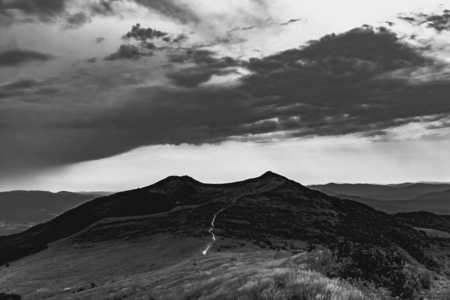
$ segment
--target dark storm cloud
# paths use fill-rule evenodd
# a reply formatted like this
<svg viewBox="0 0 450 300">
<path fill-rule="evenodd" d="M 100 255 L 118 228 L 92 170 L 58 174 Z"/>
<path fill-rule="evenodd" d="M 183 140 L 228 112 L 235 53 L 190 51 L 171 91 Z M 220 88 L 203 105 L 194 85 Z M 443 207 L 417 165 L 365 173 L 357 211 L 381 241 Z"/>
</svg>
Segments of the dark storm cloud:
<svg viewBox="0 0 450 300">
<path fill-rule="evenodd" d="M 215 61 L 214 57 L 213 59 L 214 52 L 210 50 L 189 49 L 185 51 L 176 51 L 173 53 L 169 53 L 169 61 L 173 63 L 184 63 L 189 62 L 202 63 L 206 63 Z"/>
<path fill-rule="evenodd" d="M 243 115 L 232 116 L 232 112 L 245 97 L 241 92 L 224 89 L 179 89 L 161 87 L 137 88 L 131 91 L 126 102 L 110 106 L 91 105 L 87 106 L 77 103 L 62 105 L 55 104 L 51 111 L 47 109 L 37 109 L 32 106 L 4 106 L 0 113 L 0 143 L 10 145 L 10 147 L 0 147 L 1 172 L 14 171 L 23 168 L 38 168 L 107 157 L 147 144 L 178 143 L 188 141 L 192 143 L 203 143 L 207 135 L 210 142 L 223 140 L 223 133 L 232 128 L 235 122 L 242 122 Z"/>
<path fill-rule="evenodd" d="M 210 80 L 213 75 L 225 75 L 230 74 L 236 72 L 233 70 L 224 70 L 220 68 L 209 67 L 207 66 L 200 67 L 190 67 L 181 69 L 176 71 L 169 72 L 165 75 L 176 85 L 186 87 L 193 87 Z"/>
<path fill-rule="evenodd" d="M 0 144 L 9 146 L 0 148 L 0 162 L 3 172 L 59 165 L 107 157 L 146 145 L 191 143 L 196 144 L 221 142 L 231 138 L 249 139 L 253 135 L 285 132 L 290 136 L 336 136 L 352 133 L 368 136 L 383 134 L 390 127 L 406 124 L 426 116 L 436 116 L 438 123 L 450 114 L 450 82 L 445 80 L 425 81 L 415 84 L 405 77 L 397 77 L 396 73 L 413 74 L 416 69 L 436 67 L 437 62 L 424 57 L 414 49 L 401 42 L 396 35 L 384 28 L 376 29 L 365 27 L 337 35 L 328 35 L 317 41 L 310 42 L 306 47 L 284 51 L 277 54 L 244 62 L 219 57 L 212 51 L 193 49 L 173 52 L 169 57 L 170 63 L 176 65 L 167 73 L 174 85 L 142 87 L 142 84 L 128 86 L 125 92 L 114 96 L 121 101 L 85 101 L 86 95 L 66 95 L 59 101 L 48 102 L 48 97 L 38 98 L 32 105 L 22 101 L 20 106 L 0 102 Z M 199 85 L 215 74 L 221 74 L 238 66 L 247 68 L 251 73 L 243 78 L 237 87 L 228 87 Z M 36 83 L 23 81 L 13 84 L 10 90 L 23 91 Z M 8 93 L 5 84 L 2 91 Z M 34 97 L 30 92 L 26 97 Z"/>
<path fill-rule="evenodd" d="M 163 32 L 155 29 L 149 28 L 142 28 L 140 24 L 139 23 L 131 27 L 133 28 L 123 36 L 123 39 L 133 39 L 139 41 L 144 42 L 150 39 L 150 40 L 165 37 L 168 33 Z"/>
<path fill-rule="evenodd" d="M 173 52 L 168 55 L 170 62 L 175 63 L 193 63 L 197 65 L 208 65 L 213 67 L 222 68 L 230 67 L 239 65 L 240 62 L 230 57 L 223 57 L 217 58 L 215 51 L 191 48 L 189 49 L 183 49 L 177 50 Z"/>
<path fill-rule="evenodd" d="M 137 59 L 141 57 L 150 56 L 154 54 L 153 50 L 166 50 L 172 47 L 173 43 L 178 45 L 181 41 L 187 39 L 184 35 L 178 35 L 175 40 L 171 40 L 167 33 L 151 28 L 143 28 L 140 24 L 132 25 L 132 29 L 121 38 L 124 40 L 137 43 L 137 45 L 131 44 L 122 44 L 117 51 L 105 57 L 105 60 L 130 59 Z M 154 44 L 158 42 L 158 45 Z"/>
<path fill-rule="evenodd" d="M 217 58 L 214 52 L 209 50 L 189 49 L 183 49 L 181 50 L 176 50 L 169 55 L 169 61 L 176 64 L 193 64 L 196 66 L 184 67 L 170 71 L 165 75 L 176 85 L 186 87 L 193 87 L 210 80 L 213 75 L 225 75 L 233 73 L 236 73 L 236 67 L 241 66 L 243 63 L 230 57 L 221 57 Z"/>
<path fill-rule="evenodd" d="M 339 35 L 332 34 L 323 37 L 319 40 L 310 42 L 309 46 L 301 49 L 301 58 L 303 58 L 319 62 L 325 62 L 329 58 L 356 59 L 362 62 L 375 63 L 379 71 L 386 71 L 419 66 L 424 64 L 427 60 L 419 53 L 414 49 L 400 41 L 396 34 L 383 27 L 375 29 L 369 26 L 361 28 L 357 28 Z"/>
<path fill-rule="evenodd" d="M 193 87 L 198 85 L 209 80 L 216 73 L 208 69 L 201 68 L 195 67 L 185 68 L 181 70 L 170 72 L 166 75 L 169 79 L 171 79 L 174 84 L 185 87 Z"/>
<path fill-rule="evenodd" d="M 46 61 L 52 58 L 50 55 L 30 50 L 15 49 L 13 50 L 7 50 L 0 53 L 0 66 L 7 67 L 15 66 L 29 62 L 34 61 Z"/>
<path fill-rule="evenodd" d="M 86 14 L 82 12 L 80 12 L 70 15 L 66 18 L 67 24 L 66 23 L 66 28 L 75 29 L 80 27 L 87 23 L 91 22 L 91 18 L 89 18 Z"/>
<path fill-rule="evenodd" d="M 442 12 L 429 14 L 420 13 L 409 15 L 400 15 L 398 18 L 414 25 L 425 25 L 430 28 L 432 28 L 439 32 L 446 31 L 450 30 L 450 10 L 445 9 Z"/>
<path fill-rule="evenodd" d="M 127 59 L 131 59 L 135 60 L 138 59 L 143 56 L 150 56 L 153 54 L 150 52 L 144 53 L 140 51 L 139 47 L 138 47 L 134 45 L 124 44 L 119 47 L 119 48 L 117 52 L 111 54 L 106 57 L 105 56 L 105 60 L 114 60 Z"/>
<path fill-rule="evenodd" d="M 283 119 L 277 120 L 278 130 L 291 130 L 297 128 L 295 135 L 339 135 L 351 133 L 373 132 L 408 123 L 417 116 L 439 114 L 444 111 L 450 114 L 450 105 L 444 100 L 450 94 L 450 85 L 445 82 L 412 85 L 406 80 L 387 75 L 392 71 L 413 69 L 432 66 L 433 62 L 400 41 L 396 35 L 382 27 L 377 30 L 367 27 L 353 30 L 340 35 L 328 35 L 317 41 L 312 41 L 307 47 L 285 51 L 281 53 L 261 59 L 251 59 L 247 67 L 254 73 L 244 79 L 243 89 L 255 97 L 267 101 L 262 107 L 273 107 L 274 117 L 289 119 L 289 127 Z M 296 119 L 297 125 L 291 122 Z"/>
<path fill-rule="evenodd" d="M 402 70 L 412 70 L 437 67 L 437 63 L 423 56 L 414 49 L 401 42 L 395 34 L 384 28 L 363 27 L 338 35 L 328 35 L 317 41 L 312 41 L 304 48 L 289 50 L 260 59 L 250 59 L 247 63 L 215 59 L 212 52 L 188 52 L 181 56 L 174 56 L 170 59 L 175 62 L 194 62 L 196 67 L 179 70 L 175 77 L 173 73 L 167 74 L 176 84 L 187 87 L 191 87 L 208 80 L 215 71 L 225 70 L 212 67 L 222 61 L 223 66 L 244 66 L 253 73 L 243 78 L 239 90 L 249 97 L 245 105 L 234 108 L 234 119 L 240 114 L 242 122 L 228 129 L 221 136 L 235 136 L 283 131 L 290 131 L 293 136 L 320 135 L 339 135 L 353 133 L 372 134 L 413 121 L 416 117 L 450 112 L 450 105 L 446 100 L 450 95 L 450 85 L 445 82 L 431 82 L 414 85 L 404 78 L 396 78 L 391 72 Z M 208 124 L 205 128 L 213 128 Z"/>
</svg>

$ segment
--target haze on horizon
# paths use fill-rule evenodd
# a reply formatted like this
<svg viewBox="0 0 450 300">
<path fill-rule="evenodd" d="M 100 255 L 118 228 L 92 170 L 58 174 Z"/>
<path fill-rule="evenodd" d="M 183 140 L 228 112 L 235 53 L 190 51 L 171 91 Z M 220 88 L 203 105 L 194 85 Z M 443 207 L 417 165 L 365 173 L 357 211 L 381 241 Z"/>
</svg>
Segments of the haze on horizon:
<svg viewBox="0 0 450 300">
<path fill-rule="evenodd" d="M 52 1 L 8 0 L 0 4 L 0 190 L 28 189 L 85 191 L 90 190 L 118 191 L 148 185 L 170 175 L 188 175 L 203 182 L 230 182 L 258 176 L 270 170 L 305 184 L 336 182 L 396 183 L 425 181 L 450 182 L 450 62 L 448 41 L 450 37 L 450 8 L 437 1 L 334 1 L 254 0 L 213 2 L 206 0 L 58 0 Z"/>
</svg>

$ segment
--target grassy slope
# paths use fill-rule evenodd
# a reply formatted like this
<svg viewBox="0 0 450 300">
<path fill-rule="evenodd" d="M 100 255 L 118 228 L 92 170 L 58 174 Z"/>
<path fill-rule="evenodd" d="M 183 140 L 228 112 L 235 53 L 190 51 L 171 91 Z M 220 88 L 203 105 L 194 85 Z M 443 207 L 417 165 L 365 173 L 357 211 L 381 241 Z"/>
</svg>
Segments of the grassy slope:
<svg viewBox="0 0 450 300">
<path fill-rule="evenodd" d="M 215 251 L 222 246 L 231 246 L 235 241 L 220 238 L 217 246 L 206 256 L 200 254 L 208 239 L 177 238 L 162 234 L 149 238 L 130 241 L 111 241 L 104 243 L 74 243 L 70 238 L 53 244 L 47 250 L 12 263 L 9 267 L 0 269 L 0 285 L 4 291 L 23 295 L 25 299 L 121 299 L 127 297 L 134 299 L 250 299 L 264 299 L 380 299 L 379 295 L 363 292 L 343 281 L 328 278 L 313 270 L 327 257 L 325 251 L 319 251 L 312 254 L 303 253 L 294 255 L 290 253 L 270 250 L 262 250 L 250 244 L 225 251 Z"/>
<path fill-rule="evenodd" d="M 0 268 L 0 292 L 13 293 L 23 295 L 25 299 L 120 299 L 127 297 L 134 299 L 382 299 L 381 294 L 374 294 L 372 290 L 361 290 L 343 281 L 327 278 L 315 270 L 327 271 L 334 268 L 337 262 L 325 251 L 317 251 L 312 254 L 305 254 L 306 244 L 302 244 L 297 241 L 289 241 L 296 244 L 295 254 L 287 251 L 277 251 L 263 249 L 247 240 L 217 236 L 217 241 L 206 257 L 201 253 L 210 239 L 209 235 L 194 238 L 162 231 L 152 234 L 155 224 L 167 226 L 166 220 L 174 220 L 180 209 L 165 215 L 106 219 L 69 238 L 52 243 L 48 249 L 11 263 L 8 267 Z M 435 281 L 433 289 L 444 294 L 449 282 L 443 277 Z M 183 210 L 196 210 L 188 207 Z"/>
</svg>

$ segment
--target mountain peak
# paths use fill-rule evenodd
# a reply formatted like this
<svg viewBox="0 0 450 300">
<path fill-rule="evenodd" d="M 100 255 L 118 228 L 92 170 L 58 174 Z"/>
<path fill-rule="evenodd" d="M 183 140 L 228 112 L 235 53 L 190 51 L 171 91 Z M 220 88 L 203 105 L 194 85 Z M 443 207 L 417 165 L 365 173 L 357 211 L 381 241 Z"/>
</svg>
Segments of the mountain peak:
<svg viewBox="0 0 450 300">
<path fill-rule="evenodd" d="M 161 180 L 153 185 L 149 186 L 150 187 L 159 186 L 168 184 L 179 183 L 187 183 L 196 184 L 200 184 L 202 183 L 189 176 L 185 175 L 180 176 L 172 175 L 173 176 L 169 176 L 162 180 Z"/>
<path fill-rule="evenodd" d="M 269 171 L 265 172 L 262 176 L 261 174 L 260 178 L 276 178 L 287 179 L 287 178 L 271 171 Z"/>
</svg>

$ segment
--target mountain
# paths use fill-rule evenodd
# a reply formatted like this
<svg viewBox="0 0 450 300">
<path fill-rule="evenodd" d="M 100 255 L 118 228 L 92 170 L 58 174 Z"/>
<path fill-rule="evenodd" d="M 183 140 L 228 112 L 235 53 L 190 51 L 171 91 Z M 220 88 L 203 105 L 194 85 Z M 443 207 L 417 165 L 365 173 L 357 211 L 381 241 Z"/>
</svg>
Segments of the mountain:
<svg viewBox="0 0 450 300">
<path fill-rule="evenodd" d="M 47 221 L 64 212 L 85 202 L 105 194 L 100 192 L 84 193 L 59 192 L 55 193 L 44 191 L 12 191 L 8 192 L 0 192 L 0 235 L 4 235 L 16 233 L 23 231 L 39 223 Z"/>
<path fill-rule="evenodd" d="M 436 200 L 449 199 L 450 201 L 450 189 L 445 190 L 436 192 L 432 192 L 420 195 L 412 200 L 427 200 L 425 201 Z"/>
<path fill-rule="evenodd" d="M 194 277 L 203 282 L 215 272 L 222 271 L 215 284 L 228 281 L 238 265 L 242 265 L 255 276 L 265 268 L 255 269 L 248 263 L 258 261 L 266 267 L 282 264 L 273 256 L 277 253 L 285 260 L 284 271 L 300 274 L 306 265 L 331 278 L 343 278 L 349 281 L 367 285 L 403 299 L 418 299 L 430 293 L 436 293 L 449 286 L 450 264 L 446 259 L 450 254 L 450 240 L 429 236 L 422 228 L 400 216 L 383 213 L 361 203 L 332 197 L 271 172 L 267 172 L 260 177 L 228 184 L 205 184 L 186 176 L 172 176 L 146 187 L 97 198 L 68 211 L 47 222 L 31 228 L 24 232 L 0 238 L 0 263 L 9 265 L 0 269 L 0 286 L 5 287 L 2 292 L 24 295 L 29 299 L 98 299 L 106 295 L 110 298 L 131 297 L 137 299 L 170 299 L 199 299 L 203 290 L 215 290 L 194 282 Z M 286 293 L 287 281 L 273 281 L 272 290 L 282 289 Z M 315 251 L 308 263 L 297 257 L 307 251 Z M 170 289 L 185 292 L 185 297 L 167 294 Z M 250 282 L 234 285 L 233 290 L 247 289 Z M 431 218 L 439 217 L 430 213 Z"/>
<path fill-rule="evenodd" d="M 389 213 L 420 211 L 425 211 L 443 215 L 450 214 L 450 184 L 422 183 L 408 183 L 396 185 L 345 184 L 332 184 L 309 186 L 310 188 L 321 191 L 331 196 L 357 201 L 368 205 L 376 209 Z"/>
<path fill-rule="evenodd" d="M 342 184 L 331 183 L 323 185 L 310 185 L 309 188 L 329 193 L 351 196 L 357 196 L 377 200 L 406 200 L 416 198 L 427 193 L 440 192 L 447 190 L 450 190 L 450 183 L 409 183 L 394 185 L 357 184 Z"/>
<path fill-rule="evenodd" d="M 387 201 L 371 199 L 357 196 L 346 195 L 330 193 L 326 193 L 329 195 L 343 199 L 347 199 L 356 201 L 370 206 L 376 209 L 387 213 L 392 214 L 400 212 L 404 212 L 425 211 L 441 215 L 450 215 L 450 198 L 438 198 L 422 199 L 421 195 L 417 199 L 407 200 L 397 200 Z M 426 194 L 422 196 L 426 198 L 428 194 Z"/>
</svg>

